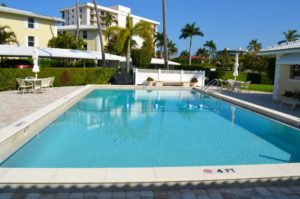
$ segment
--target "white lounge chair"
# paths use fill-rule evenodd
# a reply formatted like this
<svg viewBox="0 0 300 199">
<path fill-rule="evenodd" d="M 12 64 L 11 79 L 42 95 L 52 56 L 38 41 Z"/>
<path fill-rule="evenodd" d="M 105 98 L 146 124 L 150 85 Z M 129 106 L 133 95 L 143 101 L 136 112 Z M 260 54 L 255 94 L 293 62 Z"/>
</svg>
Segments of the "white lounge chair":
<svg viewBox="0 0 300 199">
<path fill-rule="evenodd" d="M 280 105 L 280 109 L 281 108 L 283 104 L 291 105 L 291 108 L 292 110 L 295 109 L 296 106 L 300 106 L 300 101 L 296 99 L 292 98 L 284 98 L 281 103 Z"/>
</svg>

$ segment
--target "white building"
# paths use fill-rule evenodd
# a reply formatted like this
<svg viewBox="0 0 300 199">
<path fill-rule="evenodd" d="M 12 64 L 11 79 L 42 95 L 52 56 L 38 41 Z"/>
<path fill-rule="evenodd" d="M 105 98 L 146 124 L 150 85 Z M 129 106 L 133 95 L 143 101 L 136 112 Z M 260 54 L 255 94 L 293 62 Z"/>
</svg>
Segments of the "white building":
<svg viewBox="0 0 300 199">
<path fill-rule="evenodd" d="M 274 83 L 274 87 L 273 100 L 285 101 L 284 96 L 285 91 L 300 91 L 300 40 L 295 42 L 291 42 L 280 45 L 276 45 L 271 47 L 262 49 L 259 53 L 260 55 L 269 56 L 276 56 L 276 65 Z"/>
<path fill-rule="evenodd" d="M 80 33 L 83 38 L 87 43 L 86 50 L 94 50 L 99 51 L 100 49 L 99 45 L 100 41 L 99 36 L 97 32 L 97 23 L 96 12 L 94 8 L 94 4 L 90 3 L 86 3 L 78 6 L 79 8 L 79 13 Z M 120 27 L 126 27 L 126 21 L 129 14 L 132 17 L 134 25 L 141 21 L 145 21 L 153 24 L 153 29 L 156 33 L 157 28 L 160 24 L 159 22 L 134 15 L 131 13 L 131 9 L 127 7 L 119 5 L 109 7 L 105 7 L 100 5 L 97 6 L 97 11 L 101 17 L 105 16 L 108 12 L 109 13 L 114 16 L 118 23 L 113 25 L 117 25 Z M 71 7 L 65 8 L 60 10 L 62 17 L 65 21 L 61 27 L 58 27 L 58 32 L 68 31 L 75 33 L 76 29 L 77 21 L 76 7 L 75 5 Z M 137 37 L 133 39 L 137 42 L 138 47 L 141 47 L 143 43 L 143 39 Z M 104 24 L 102 23 L 103 28 L 106 28 Z"/>
</svg>

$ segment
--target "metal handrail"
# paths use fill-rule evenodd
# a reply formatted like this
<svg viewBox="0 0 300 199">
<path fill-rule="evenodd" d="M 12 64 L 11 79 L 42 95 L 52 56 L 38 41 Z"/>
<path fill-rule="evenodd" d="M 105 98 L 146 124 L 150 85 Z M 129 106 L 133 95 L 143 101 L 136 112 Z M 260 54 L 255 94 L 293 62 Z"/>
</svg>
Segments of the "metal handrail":
<svg viewBox="0 0 300 199">
<path fill-rule="evenodd" d="M 206 90 L 211 86 L 216 83 L 217 83 L 217 86 L 219 86 L 219 84 L 220 80 L 218 79 L 213 79 L 213 80 L 209 82 L 206 86 L 201 89 L 201 90 L 205 91 Z"/>
</svg>

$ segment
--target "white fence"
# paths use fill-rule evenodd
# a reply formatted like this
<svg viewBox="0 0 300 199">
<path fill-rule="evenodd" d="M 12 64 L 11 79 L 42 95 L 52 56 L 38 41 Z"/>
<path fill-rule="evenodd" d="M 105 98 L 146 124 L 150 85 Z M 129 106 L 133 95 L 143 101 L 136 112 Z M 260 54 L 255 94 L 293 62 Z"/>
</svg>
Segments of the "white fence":
<svg viewBox="0 0 300 199">
<path fill-rule="evenodd" d="M 197 78 L 198 80 L 197 86 L 201 87 L 205 86 L 205 71 L 194 71 L 174 70 L 165 70 L 157 69 L 159 70 L 145 69 L 135 69 L 135 85 L 146 84 L 146 80 L 149 76 L 150 77 L 154 79 L 154 81 L 170 82 L 190 82 L 193 77 Z"/>
</svg>

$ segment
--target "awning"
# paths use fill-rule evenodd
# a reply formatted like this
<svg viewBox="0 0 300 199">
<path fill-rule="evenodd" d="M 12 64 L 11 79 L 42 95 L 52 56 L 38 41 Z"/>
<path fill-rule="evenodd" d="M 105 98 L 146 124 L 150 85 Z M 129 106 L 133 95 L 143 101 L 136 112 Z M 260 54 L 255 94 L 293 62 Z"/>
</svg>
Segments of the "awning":
<svg viewBox="0 0 300 199">
<path fill-rule="evenodd" d="M 298 54 L 290 54 L 281 56 L 278 58 L 277 59 L 276 64 L 285 65 L 291 65 L 300 64 L 300 53 L 296 53 Z"/>
<path fill-rule="evenodd" d="M 39 57 L 46 58 L 60 58 L 79 59 L 98 60 L 102 60 L 102 55 L 100 52 L 96 51 L 75 50 L 71 49 L 47 48 L 45 48 L 37 47 L 37 51 L 39 55 Z M 32 52 L 33 54 L 34 47 L 19 46 L 7 45 L 0 45 L 0 56 L 13 57 L 32 57 Z M 106 60 L 115 61 L 126 62 L 126 58 L 124 57 L 112 54 L 105 53 Z M 163 65 L 164 63 L 164 59 L 152 58 L 151 63 L 152 64 L 156 64 Z M 175 62 L 169 61 L 170 66 L 171 65 L 179 65 L 181 64 Z"/>
<path fill-rule="evenodd" d="M 102 54 L 99 52 L 93 51 L 75 50 L 69 49 L 49 48 L 45 48 L 37 47 L 37 52 L 38 50 L 39 57 L 46 58 L 62 58 L 79 59 L 100 60 L 102 59 Z M 34 47 L 17 46 L 7 45 L 0 45 L 0 56 L 13 57 L 31 57 L 34 49 Z M 106 53 L 105 54 L 107 60 L 116 61 L 122 61 L 126 58 L 119 56 Z"/>
</svg>

